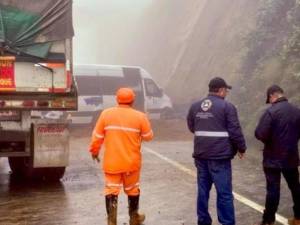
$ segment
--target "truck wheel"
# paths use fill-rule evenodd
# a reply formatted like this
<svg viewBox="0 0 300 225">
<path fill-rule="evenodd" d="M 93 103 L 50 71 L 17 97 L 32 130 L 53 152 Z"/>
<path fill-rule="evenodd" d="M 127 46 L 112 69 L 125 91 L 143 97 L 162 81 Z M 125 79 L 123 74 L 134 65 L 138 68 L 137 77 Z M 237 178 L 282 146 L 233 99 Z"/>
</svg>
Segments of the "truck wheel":
<svg viewBox="0 0 300 225">
<path fill-rule="evenodd" d="M 16 177 L 32 180 L 44 180 L 53 182 L 54 181 L 59 181 L 63 176 L 65 171 L 65 167 L 44 168 L 33 168 L 33 164 L 31 159 L 29 158 L 31 157 L 9 157 L 9 164 L 12 171 L 12 174 Z"/>
<path fill-rule="evenodd" d="M 45 172 L 44 170 L 45 180 L 53 182 L 57 182 L 64 176 L 65 170 L 67 168 L 63 167 L 55 167 L 51 168 L 44 168 Z"/>
<path fill-rule="evenodd" d="M 23 172 L 24 167 L 23 163 L 24 165 L 23 159 L 24 161 L 24 157 L 9 157 L 8 160 L 10 168 L 13 174 L 13 175 L 20 176 L 21 176 Z"/>
<path fill-rule="evenodd" d="M 33 166 L 32 161 L 30 157 L 9 157 L 9 164 L 12 171 L 12 173 L 14 176 L 26 179 L 41 179 L 42 177 L 42 172 L 40 168 L 33 168 Z"/>
</svg>

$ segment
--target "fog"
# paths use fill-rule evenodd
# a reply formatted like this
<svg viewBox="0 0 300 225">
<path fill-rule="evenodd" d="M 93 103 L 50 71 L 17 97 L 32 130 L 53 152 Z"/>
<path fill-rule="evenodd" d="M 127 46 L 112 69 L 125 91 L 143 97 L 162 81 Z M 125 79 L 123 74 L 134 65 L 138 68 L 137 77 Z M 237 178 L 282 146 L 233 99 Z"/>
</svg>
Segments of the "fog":
<svg viewBox="0 0 300 225">
<path fill-rule="evenodd" d="M 50 58 L 42 63 L 26 61 L 31 57 L 11 57 L 11 53 L 19 53 L 19 49 L 9 49 L 10 41 L 0 46 L 0 55 L 5 54 L 0 61 L 1 94 L 0 109 L 0 156 L 9 156 L 8 160 L 1 158 L 0 169 L 0 224 L 58 224 L 62 225 L 79 224 L 105 224 L 106 216 L 104 193 L 100 195 L 100 188 L 105 187 L 105 176 L 98 170 L 108 154 L 116 154 L 116 158 L 122 161 L 117 151 L 103 155 L 104 149 L 99 154 L 101 162 L 93 162 L 88 150 L 95 154 L 102 142 L 120 145 L 126 135 L 142 136 L 145 140 L 153 131 L 155 139 L 142 148 L 143 161 L 141 210 L 147 213 L 146 225 L 196 224 L 197 176 L 195 165 L 193 142 L 194 136 L 204 136 L 196 139 L 196 148 L 201 145 L 202 151 L 212 142 L 217 144 L 206 156 L 213 156 L 226 138 L 231 143 L 232 128 L 237 126 L 237 122 L 222 129 L 211 122 L 215 102 L 203 101 L 201 107 L 205 112 L 194 112 L 197 121 L 203 121 L 206 129 L 195 126 L 195 135 L 187 127 L 187 113 L 192 104 L 208 96 L 208 82 L 215 76 L 224 78 L 233 89 L 229 91 L 226 99 L 236 107 L 248 148 L 245 160 L 235 159 L 232 172 L 235 201 L 235 214 L 237 225 L 254 224 L 261 219 L 266 183 L 262 166 L 263 150 L 254 137 L 254 131 L 263 112 L 266 108 L 266 89 L 274 83 L 282 87 L 289 101 L 300 108 L 300 0 L 73 0 L 73 18 L 75 34 L 73 45 L 74 66 L 72 74 L 76 80 L 69 91 L 69 73 L 64 73 L 61 64 L 51 63 Z M 121 87 L 130 87 L 135 93 L 133 108 L 144 112 L 151 121 L 151 128 L 146 125 L 142 114 L 125 122 L 118 114 L 114 119 L 109 113 L 118 111 L 102 111 L 117 104 L 116 91 Z M 36 30 L 54 31 L 47 26 L 49 18 L 33 12 L 21 12 L 16 8 L 7 8 L 18 24 L 25 16 L 28 22 L 37 20 L 20 39 L 47 40 L 42 34 L 35 37 Z M 287 219 L 293 215 L 292 200 L 288 185 L 281 186 L 281 197 L 276 224 L 288 224 Z M 128 199 L 121 193 L 118 209 L 118 224 L 128 224 L 128 217 Z M 278 140 L 271 143 L 269 139 L 266 147 L 275 148 L 273 166 L 280 163 L 276 159 L 280 144 Z M 233 150 L 242 145 L 239 129 L 234 132 Z M 213 204 L 209 207 L 216 225 L 220 208 Z M 237 111 L 226 108 L 230 112 L 226 119 L 233 121 Z M 120 140 L 111 139 L 109 133 L 123 133 Z M 78 111 L 65 111 L 74 105 L 77 99 Z M 282 130 L 286 135 L 296 124 L 287 126 Z M 292 142 L 285 148 L 294 153 L 295 147 Z M 7 14 L 0 9 L 0 24 Z M 29 86 L 31 78 L 38 78 L 35 86 Z M 229 156 L 229 149 L 223 151 L 219 158 Z M 217 195 L 213 191 L 210 201 L 215 203 Z M 41 111 L 30 112 L 30 107 L 39 107 Z M 127 106 L 119 111 L 127 117 Z M 102 132 L 102 121 L 103 117 L 106 124 Z M 5 2 L 26 2 L 15 0 L 6 0 Z M 64 111 L 44 111 L 57 108 Z M 136 123 L 143 121 L 143 125 L 139 128 Z M 296 131 L 289 139 L 296 138 Z M 286 115 L 279 110 L 275 114 Z M 265 157 L 272 151 L 264 151 Z M 103 64 L 99 65 L 81 65 L 77 64 Z M 297 121 L 293 114 L 290 119 Z M 34 72 L 29 72 L 33 64 Z M 14 96 L 12 90 L 19 92 Z M 36 1 L 33 8 L 40 4 Z M 128 192 L 126 183 L 123 188 Z"/>
<path fill-rule="evenodd" d="M 73 17 L 75 33 L 74 44 L 74 59 L 75 63 L 83 63 L 87 64 L 91 63 L 106 64 L 125 64 L 126 57 L 122 57 L 126 47 L 134 35 L 133 31 L 135 30 L 138 22 L 145 9 L 151 4 L 152 0 L 84 0 L 74 0 L 73 7 Z"/>
<path fill-rule="evenodd" d="M 252 133 L 259 115 L 264 107 L 265 91 L 268 86 L 274 83 L 281 85 L 293 103 L 300 105 L 300 97 L 298 93 L 300 88 L 299 62 L 300 48 L 299 28 L 300 20 L 300 1 L 288 0 L 262 1 L 258 0 L 191 0 L 187 1 L 177 0 L 113 0 L 109 1 L 97 0 L 90 0 L 86 1 L 74 0 L 74 23 L 76 35 L 74 42 L 74 58 L 76 63 L 88 63 L 134 65 L 141 66 L 146 69 L 170 97 L 175 105 L 182 105 L 186 108 L 193 100 L 201 98 L 207 94 L 207 84 L 212 77 L 221 76 L 234 86 L 228 99 L 238 106 L 245 129 Z M 249 118 L 249 113 L 254 116 Z"/>
</svg>

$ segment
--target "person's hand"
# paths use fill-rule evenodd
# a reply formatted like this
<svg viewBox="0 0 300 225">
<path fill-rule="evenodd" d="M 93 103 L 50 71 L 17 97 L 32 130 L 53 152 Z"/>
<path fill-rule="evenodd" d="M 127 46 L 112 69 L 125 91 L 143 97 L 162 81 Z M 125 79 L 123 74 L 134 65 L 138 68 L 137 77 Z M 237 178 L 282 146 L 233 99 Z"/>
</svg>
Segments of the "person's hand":
<svg viewBox="0 0 300 225">
<path fill-rule="evenodd" d="M 95 161 L 96 160 L 99 164 L 100 162 L 100 160 L 98 155 L 92 155 L 94 154 L 91 155 L 93 160 Z"/>
<path fill-rule="evenodd" d="M 242 159 L 245 157 L 245 153 L 238 152 L 238 156 L 241 160 Z"/>
</svg>

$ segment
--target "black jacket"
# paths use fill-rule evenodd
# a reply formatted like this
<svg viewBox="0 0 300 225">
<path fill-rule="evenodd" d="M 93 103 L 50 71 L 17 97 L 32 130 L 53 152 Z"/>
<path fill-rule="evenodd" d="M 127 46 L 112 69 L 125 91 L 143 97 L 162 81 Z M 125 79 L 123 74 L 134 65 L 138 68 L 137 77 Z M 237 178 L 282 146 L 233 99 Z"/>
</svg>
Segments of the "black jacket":
<svg viewBox="0 0 300 225">
<path fill-rule="evenodd" d="M 272 104 L 272 106 L 268 108 L 262 116 L 256 129 L 255 134 L 256 138 L 264 143 L 263 162 L 264 167 L 279 168 L 294 168 L 299 166 L 298 142 L 300 137 L 300 110 L 296 107 L 289 103 L 286 98 L 282 97 Z"/>
<path fill-rule="evenodd" d="M 193 157 L 197 159 L 228 159 L 233 158 L 237 151 L 245 152 L 246 148 L 245 140 L 239 122 L 236 108 L 230 103 L 226 101 L 222 98 L 214 95 L 209 95 L 208 97 L 203 99 L 200 101 L 193 104 L 190 109 L 187 118 L 187 124 L 190 131 L 195 134 L 194 141 L 194 150 Z"/>
</svg>

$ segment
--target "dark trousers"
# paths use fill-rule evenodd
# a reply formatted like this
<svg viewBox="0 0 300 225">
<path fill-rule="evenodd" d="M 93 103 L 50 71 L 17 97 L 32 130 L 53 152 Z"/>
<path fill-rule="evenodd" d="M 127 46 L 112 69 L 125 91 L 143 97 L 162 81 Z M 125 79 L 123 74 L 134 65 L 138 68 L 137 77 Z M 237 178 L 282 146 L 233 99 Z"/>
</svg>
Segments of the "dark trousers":
<svg viewBox="0 0 300 225">
<path fill-rule="evenodd" d="M 197 205 L 198 225 L 212 225 L 212 220 L 208 211 L 208 204 L 210 192 L 213 183 L 216 189 L 217 195 L 217 210 L 218 218 L 219 222 L 223 225 L 235 225 L 235 219 L 233 199 L 232 188 L 232 181 L 231 160 L 198 160 L 198 158 L 195 162 L 197 169 L 198 196 L 197 201 Z"/>
<path fill-rule="evenodd" d="M 282 173 L 287 183 L 292 195 L 294 205 L 293 209 L 295 218 L 300 219 L 300 194 L 299 173 L 298 168 L 289 169 L 269 168 L 264 167 L 265 178 L 266 176 L 267 192 L 265 206 L 265 210 L 263 216 L 263 222 L 267 223 L 271 223 L 275 221 L 275 215 L 277 211 L 280 199 L 280 193 L 281 173 Z"/>
</svg>

